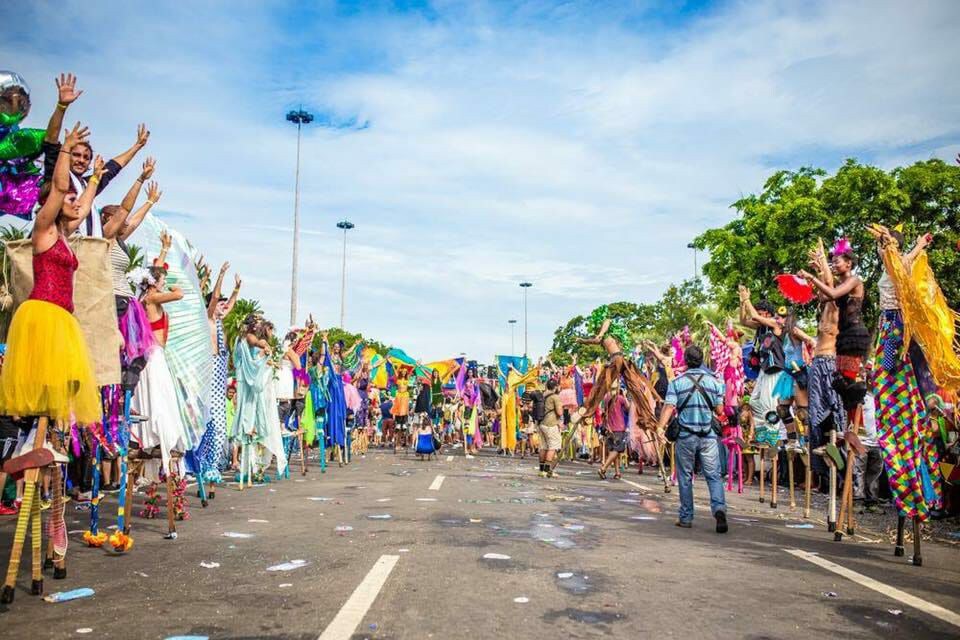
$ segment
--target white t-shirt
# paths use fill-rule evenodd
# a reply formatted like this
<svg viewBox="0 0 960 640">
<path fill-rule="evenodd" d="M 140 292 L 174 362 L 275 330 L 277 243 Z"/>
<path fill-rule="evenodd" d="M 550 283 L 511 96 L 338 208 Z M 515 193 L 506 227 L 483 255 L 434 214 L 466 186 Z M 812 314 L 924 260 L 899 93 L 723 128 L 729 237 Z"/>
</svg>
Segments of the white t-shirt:
<svg viewBox="0 0 960 640">
<path fill-rule="evenodd" d="M 863 435 L 861 442 L 868 447 L 876 447 L 878 446 L 874 396 L 868 393 L 864 399 L 862 411 L 864 428 Z"/>
</svg>

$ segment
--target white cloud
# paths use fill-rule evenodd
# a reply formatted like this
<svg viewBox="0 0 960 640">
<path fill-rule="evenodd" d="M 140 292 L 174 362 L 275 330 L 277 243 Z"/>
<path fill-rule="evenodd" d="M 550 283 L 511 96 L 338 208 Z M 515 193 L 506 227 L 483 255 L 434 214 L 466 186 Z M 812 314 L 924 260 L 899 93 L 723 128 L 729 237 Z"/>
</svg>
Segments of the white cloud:
<svg viewBox="0 0 960 640">
<path fill-rule="evenodd" d="M 557 4 L 437 4 L 436 19 L 374 12 L 351 16 L 305 7 L 294 16 L 286 4 L 156 6 L 39 3 L 0 9 L 0 19 L 17 25 L 0 45 L 0 59 L 27 77 L 35 92 L 30 124 L 42 127 L 53 100 L 53 73 L 74 70 L 87 92 L 67 116 L 91 123 L 96 150 L 113 153 L 131 144 L 137 121 L 149 122 L 164 195 L 160 208 L 196 216 L 175 222 L 214 262 L 228 258 L 245 277 L 246 294 L 258 298 L 280 326 L 288 319 L 294 136 L 282 113 L 302 100 L 308 109 L 373 123 L 366 131 L 337 131 L 308 126 L 303 139 L 301 307 L 328 324 L 338 322 L 341 237 L 333 223 L 347 216 L 358 225 L 349 238 L 347 325 L 429 359 L 466 351 L 482 359 L 509 346 L 508 318 L 523 318 L 518 280 L 530 278 L 530 340 L 534 354 L 548 349 L 553 330 L 571 316 L 610 299 L 654 300 L 669 282 L 692 274 L 689 240 L 708 226 L 730 219 L 729 202 L 758 189 L 779 158 L 855 155 L 889 166 L 957 152 L 960 88 L 951 81 L 960 57 L 956 45 L 960 13 L 952 3 L 913 5 L 892 2 L 815 4 L 733 3 L 663 26 L 661 3 Z M 119 198 L 131 175 L 123 175 L 107 197 Z"/>
</svg>

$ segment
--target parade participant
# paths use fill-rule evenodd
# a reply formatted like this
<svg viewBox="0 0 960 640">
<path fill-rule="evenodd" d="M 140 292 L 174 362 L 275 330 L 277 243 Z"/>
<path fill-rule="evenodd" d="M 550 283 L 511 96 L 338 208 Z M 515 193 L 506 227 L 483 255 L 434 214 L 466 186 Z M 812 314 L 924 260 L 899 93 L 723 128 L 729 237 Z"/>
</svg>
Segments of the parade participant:
<svg viewBox="0 0 960 640">
<path fill-rule="evenodd" d="M 558 382 L 552 378 L 546 385 L 547 390 L 544 396 L 544 415 L 539 424 L 538 431 L 540 447 L 540 476 L 550 478 L 554 476 L 557 459 L 557 452 L 561 449 L 562 442 L 560 427 L 563 416 L 563 408 L 557 392 Z"/>
<path fill-rule="evenodd" d="M 430 383 L 431 393 L 431 403 L 432 421 L 435 426 L 439 426 L 443 413 L 443 406 L 445 398 L 443 391 L 443 384 L 439 372 L 434 368 L 431 373 L 431 379 Z M 450 373 L 455 376 L 456 368 Z"/>
<path fill-rule="evenodd" d="M 920 390 L 917 369 L 927 367 L 923 354 L 916 354 L 907 338 L 900 292 L 910 294 L 903 275 L 912 274 L 914 265 L 918 264 L 922 274 L 926 258 L 925 251 L 932 241 L 932 235 L 919 236 L 912 250 L 904 255 L 899 250 L 904 240 L 902 231 L 875 225 L 870 230 L 877 239 L 885 270 L 879 282 L 881 317 L 874 359 L 872 389 L 876 407 L 876 432 L 883 454 L 891 491 L 900 517 L 922 521 L 928 519 L 931 511 L 942 505 L 942 491 L 935 428 L 930 419 Z M 933 287 L 927 287 L 927 300 L 936 299 Z"/>
<path fill-rule="evenodd" d="M 232 310 L 239 296 L 241 281 L 239 274 L 235 276 L 235 285 L 229 300 L 221 295 L 224 277 L 229 269 L 229 263 L 225 262 L 221 267 L 216 281 L 207 301 L 207 317 L 210 324 L 213 356 L 213 373 L 208 394 L 208 408 L 210 417 L 197 453 L 208 480 L 220 482 L 220 472 L 226 465 L 226 458 L 229 454 L 229 446 L 227 438 L 227 383 L 229 352 L 227 347 L 223 325 L 223 318 Z"/>
<path fill-rule="evenodd" d="M 436 456 L 436 449 L 434 441 L 434 436 L 429 416 L 420 416 L 419 426 L 416 432 L 416 446 L 415 451 L 419 460 L 424 460 L 424 455 L 428 461 L 431 455 Z"/>
<path fill-rule="evenodd" d="M 750 366 L 759 371 L 750 400 L 758 441 L 774 448 L 779 443 L 780 437 L 778 425 L 785 417 L 791 420 L 791 431 L 795 430 L 788 406 L 781 408 L 775 393 L 784 374 L 785 360 L 783 345 L 783 322 L 775 317 L 773 306 L 767 300 L 762 300 L 755 306 L 751 303 L 749 290 L 741 284 L 738 288 L 740 300 L 740 323 L 756 330 Z"/>
<path fill-rule="evenodd" d="M 838 310 L 838 331 L 836 339 L 837 367 L 839 375 L 836 381 L 845 408 L 850 415 L 862 401 L 867 389 L 862 377 L 862 367 L 870 346 L 869 332 L 862 320 L 862 309 L 865 293 L 864 282 L 852 271 L 857 267 L 858 260 L 846 238 L 841 238 L 835 245 L 831 253 L 831 267 L 835 277 L 835 285 L 831 285 L 807 271 L 801 271 L 799 275 L 807 280 L 825 298 L 836 302 Z"/>
<path fill-rule="evenodd" d="M 578 343 L 600 345 L 607 351 L 608 362 L 601 372 L 588 397 L 573 419 L 574 424 L 585 415 L 593 413 L 600 404 L 603 396 L 615 381 L 623 380 L 638 412 L 639 427 L 643 429 L 655 429 L 656 421 L 654 416 L 655 400 L 654 392 L 648 380 L 644 378 L 634 363 L 624 356 L 624 349 L 632 349 L 626 329 L 618 322 L 614 322 L 609 318 L 606 306 L 602 306 L 592 313 L 588 328 L 597 332 L 593 338 L 577 338 Z"/>
<path fill-rule="evenodd" d="M 407 447 L 408 418 L 410 411 L 410 396 L 409 389 L 411 370 L 409 366 L 399 366 L 396 372 L 396 384 L 397 390 L 393 402 L 392 414 L 394 421 L 395 435 L 394 450 Z"/>
<path fill-rule="evenodd" d="M 605 435 L 607 455 L 598 470 L 598 474 L 601 479 L 606 479 L 606 471 L 610 466 L 614 466 L 615 472 L 614 479 L 621 479 L 621 474 L 618 459 L 626 451 L 627 439 L 627 421 L 630 409 L 629 403 L 622 393 L 621 385 L 617 381 L 604 398 L 606 437 Z"/>
<path fill-rule="evenodd" d="M 51 181 L 45 183 L 40 195 L 41 205 L 35 219 L 31 236 L 34 282 L 29 298 L 17 308 L 8 331 L 6 353 L 0 378 L 0 415 L 43 416 L 68 423 L 73 420 L 82 425 L 96 423 L 101 417 L 100 401 L 86 343 L 73 313 L 73 282 L 78 263 L 66 240 L 90 213 L 94 195 L 105 170 L 102 160 L 98 158 L 87 189 L 79 197 L 69 191 L 69 153 L 87 140 L 88 130 L 78 124 L 66 135 Z"/>
<path fill-rule="evenodd" d="M 708 484 L 712 513 L 716 521 L 716 533 L 726 533 L 728 529 L 723 484 L 721 476 L 718 440 L 713 424 L 715 415 L 718 419 L 722 414 L 724 390 L 723 385 L 710 370 L 703 367 L 703 351 L 694 344 L 684 350 L 685 372 L 670 383 L 659 422 L 660 429 L 665 429 L 675 414 L 681 430 L 676 441 L 676 460 L 680 497 L 679 518 L 676 525 L 683 528 L 690 528 L 694 517 L 693 480 L 695 459 L 699 457 L 702 471 Z"/>
<path fill-rule="evenodd" d="M 281 347 L 282 354 L 277 375 L 276 391 L 278 402 L 278 413 L 280 422 L 283 427 L 290 430 L 295 430 L 303 410 L 303 398 L 298 396 L 296 389 L 297 385 L 294 375 L 294 370 L 300 370 L 300 358 L 293 349 L 293 345 L 297 341 L 298 335 L 297 331 L 291 329 L 285 337 Z"/>
</svg>

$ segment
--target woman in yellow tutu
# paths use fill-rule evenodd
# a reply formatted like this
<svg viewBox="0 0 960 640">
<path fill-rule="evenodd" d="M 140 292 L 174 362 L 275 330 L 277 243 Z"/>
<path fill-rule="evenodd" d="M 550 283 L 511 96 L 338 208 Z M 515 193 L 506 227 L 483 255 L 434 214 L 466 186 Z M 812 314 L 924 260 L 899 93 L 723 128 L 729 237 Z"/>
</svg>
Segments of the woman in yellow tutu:
<svg viewBox="0 0 960 640">
<path fill-rule="evenodd" d="M 72 148 L 86 141 L 88 130 L 78 124 L 68 134 L 58 156 L 53 177 L 41 190 L 41 206 L 36 216 L 32 233 L 34 285 L 29 298 L 19 306 L 12 320 L 8 334 L 6 357 L 0 378 L 0 415 L 43 416 L 68 422 L 73 418 L 80 426 L 95 423 L 101 419 L 99 395 L 87 347 L 79 325 L 72 313 L 74 276 L 78 263 L 66 240 L 89 214 L 104 167 L 103 159 L 96 157 L 94 174 L 81 196 L 70 193 L 69 167 Z"/>
</svg>

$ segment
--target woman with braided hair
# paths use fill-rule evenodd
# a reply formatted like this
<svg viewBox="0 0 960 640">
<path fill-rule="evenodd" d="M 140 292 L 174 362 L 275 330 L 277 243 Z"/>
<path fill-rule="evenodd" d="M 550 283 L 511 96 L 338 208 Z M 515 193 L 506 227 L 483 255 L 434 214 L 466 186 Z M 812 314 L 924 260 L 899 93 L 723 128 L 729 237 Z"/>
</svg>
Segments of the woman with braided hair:
<svg viewBox="0 0 960 640">
<path fill-rule="evenodd" d="M 578 343 L 585 344 L 601 345 L 607 353 L 608 363 L 599 374 L 598 378 L 584 404 L 573 417 L 572 421 L 575 425 L 585 415 L 592 415 L 600 404 L 604 396 L 614 383 L 622 379 L 636 407 L 639 427 L 646 430 L 656 429 L 656 419 L 654 413 L 656 395 L 651 384 L 641 373 L 633 361 L 624 356 L 624 349 L 631 351 L 633 347 L 632 341 L 625 327 L 618 322 L 610 319 L 608 308 L 604 305 L 595 310 L 588 321 L 588 330 L 596 333 L 594 338 L 578 338 Z"/>
</svg>

